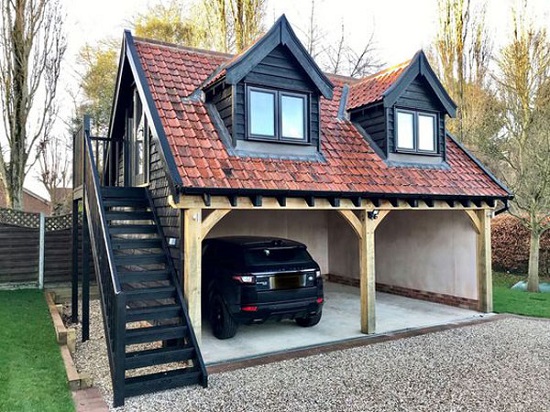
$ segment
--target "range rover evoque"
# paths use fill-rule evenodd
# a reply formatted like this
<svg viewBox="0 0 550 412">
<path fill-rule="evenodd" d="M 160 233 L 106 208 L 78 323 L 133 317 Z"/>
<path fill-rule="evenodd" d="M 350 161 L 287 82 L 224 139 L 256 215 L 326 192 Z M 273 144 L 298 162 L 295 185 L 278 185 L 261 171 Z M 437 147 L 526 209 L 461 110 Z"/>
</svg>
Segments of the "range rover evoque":
<svg viewBox="0 0 550 412">
<path fill-rule="evenodd" d="M 202 248 L 202 269 L 203 311 L 209 319 L 214 336 L 220 339 L 230 338 L 235 335 L 239 324 L 261 323 L 270 320 L 294 319 L 299 326 L 308 327 L 318 324 L 322 316 L 323 296 L 323 283 L 319 266 L 307 251 L 306 245 L 292 240 L 269 237 L 235 236 L 205 239 Z"/>
</svg>

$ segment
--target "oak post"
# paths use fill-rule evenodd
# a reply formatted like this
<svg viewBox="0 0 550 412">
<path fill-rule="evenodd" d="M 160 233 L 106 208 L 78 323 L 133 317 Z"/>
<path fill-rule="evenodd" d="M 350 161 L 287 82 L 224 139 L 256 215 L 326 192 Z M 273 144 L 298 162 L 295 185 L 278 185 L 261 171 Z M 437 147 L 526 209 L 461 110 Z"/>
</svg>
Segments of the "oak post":
<svg viewBox="0 0 550 412">
<path fill-rule="evenodd" d="M 361 211 L 360 217 L 362 234 L 359 238 L 360 251 L 359 249 L 360 267 L 360 293 L 361 315 L 361 332 L 367 334 L 371 334 L 375 332 L 375 321 L 376 319 L 375 306 L 375 240 L 374 235 L 376 226 L 373 220 L 369 219 L 367 211 Z"/>
<path fill-rule="evenodd" d="M 202 214 L 200 208 L 184 209 L 183 216 L 184 220 L 183 225 L 183 240 L 184 250 L 183 275 L 184 295 L 187 303 L 190 320 L 196 335 L 198 341 L 200 342 L 201 338 L 201 258 L 202 253 L 201 249 L 202 231 Z"/>
<path fill-rule="evenodd" d="M 491 252 L 491 210 L 487 209 L 481 209 L 477 213 L 480 224 L 480 230 L 477 236 L 477 273 L 478 291 L 479 311 L 489 313 L 493 311 L 492 288 L 492 275 Z"/>
</svg>

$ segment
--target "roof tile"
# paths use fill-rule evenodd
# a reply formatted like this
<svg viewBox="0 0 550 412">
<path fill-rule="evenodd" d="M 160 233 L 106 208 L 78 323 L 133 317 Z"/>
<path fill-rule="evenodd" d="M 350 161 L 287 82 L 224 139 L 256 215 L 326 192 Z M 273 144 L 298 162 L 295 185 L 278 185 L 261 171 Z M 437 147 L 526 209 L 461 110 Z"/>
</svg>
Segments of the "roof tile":
<svg viewBox="0 0 550 412">
<path fill-rule="evenodd" d="M 325 161 L 306 161 L 240 157 L 232 155 L 225 148 L 202 102 L 188 98 L 229 57 L 136 39 L 135 44 L 151 92 L 184 185 L 204 188 L 261 189 L 294 191 L 349 192 L 380 194 L 418 194 L 470 196 L 507 196 L 506 192 L 492 179 L 452 140 L 447 138 L 447 169 L 424 169 L 412 167 L 391 167 L 380 158 L 356 129 L 351 122 L 337 118 L 340 97 L 345 80 L 340 77 L 330 78 L 334 85 L 334 97 L 330 102 L 321 97 L 321 150 Z M 355 83 L 351 83 L 348 110 L 378 101 L 408 66 L 408 62 Z"/>
</svg>

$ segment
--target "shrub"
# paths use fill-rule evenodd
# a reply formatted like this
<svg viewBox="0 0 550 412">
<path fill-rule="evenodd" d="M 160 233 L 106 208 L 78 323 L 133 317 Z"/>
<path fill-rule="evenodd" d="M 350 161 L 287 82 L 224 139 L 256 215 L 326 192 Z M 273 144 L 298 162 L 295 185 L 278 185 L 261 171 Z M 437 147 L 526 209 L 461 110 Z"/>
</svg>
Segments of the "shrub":
<svg viewBox="0 0 550 412">
<path fill-rule="evenodd" d="M 495 270 L 526 274 L 528 268 L 530 235 L 529 230 L 523 226 L 517 218 L 509 214 L 502 214 L 493 219 L 492 224 L 492 263 Z M 541 237 L 539 267 L 539 272 L 541 276 L 546 276 L 550 275 L 550 231 L 546 231 Z"/>
</svg>

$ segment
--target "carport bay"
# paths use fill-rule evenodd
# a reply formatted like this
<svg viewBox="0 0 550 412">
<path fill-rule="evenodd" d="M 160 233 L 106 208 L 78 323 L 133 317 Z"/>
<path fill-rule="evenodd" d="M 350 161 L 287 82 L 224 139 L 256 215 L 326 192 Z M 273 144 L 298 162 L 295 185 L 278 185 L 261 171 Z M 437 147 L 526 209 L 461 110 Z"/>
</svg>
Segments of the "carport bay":
<svg viewBox="0 0 550 412">
<path fill-rule="evenodd" d="M 172 206 L 182 208 L 184 289 L 194 327 L 200 330 L 202 323 L 200 303 L 201 286 L 200 269 L 201 265 L 200 246 L 202 239 L 208 236 L 239 235 L 254 235 L 286 237 L 306 243 L 311 253 L 321 266 L 324 276 L 330 280 L 359 287 L 359 312 L 357 330 L 363 333 L 377 333 L 380 329 L 376 325 L 376 287 L 384 291 L 487 312 L 491 311 L 489 242 L 488 231 L 492 206 L 485 203 L 463 205 L 457 202 L 434 201 L 427 204 L 421 201 L 412 205 L 404 201 L 381 201 L 376 206 L 368 200 L 360 200 L 358 204 L 344 198 L 337 207 L 322 199 L 316 200 L 315 205 L 310 205 L 303 199 L 286 199 L 284 207 L 276 199 L 265 198 L 255 206 L 249 197 L 239 198 L 235 206 L 231 206 L 227 198 L 213 198 L 207 208 L 202 198 L 183 197 Z"/>
</svg>

